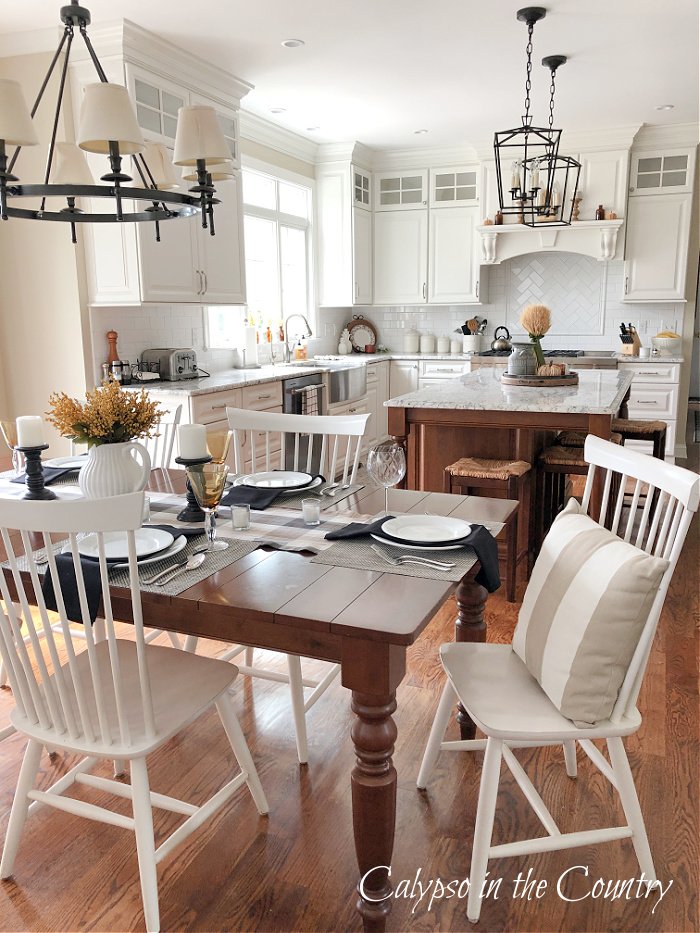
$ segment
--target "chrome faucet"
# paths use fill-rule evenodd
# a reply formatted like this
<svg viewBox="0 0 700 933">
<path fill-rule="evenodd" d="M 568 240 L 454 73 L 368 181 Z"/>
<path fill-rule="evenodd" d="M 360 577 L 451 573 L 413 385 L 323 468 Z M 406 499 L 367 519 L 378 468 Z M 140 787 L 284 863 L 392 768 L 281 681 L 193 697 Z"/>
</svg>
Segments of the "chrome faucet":
<svg viewBox="0 0 700 933">
<path fill-rule="evenodd" d="M 284 327 L 285 339 L 285 358 L 287 363 L 289 363 L 291 359 L 291 349 L 289 343 L 289 322 L 295 318 L 300 318 L 304 323 L 305 332 L 297 336 L 309 337 L 312 336 L 312 331 L 308 322 L 305 316 L 301 314 L 291 314 L 285 321 Z"/>
</svg>

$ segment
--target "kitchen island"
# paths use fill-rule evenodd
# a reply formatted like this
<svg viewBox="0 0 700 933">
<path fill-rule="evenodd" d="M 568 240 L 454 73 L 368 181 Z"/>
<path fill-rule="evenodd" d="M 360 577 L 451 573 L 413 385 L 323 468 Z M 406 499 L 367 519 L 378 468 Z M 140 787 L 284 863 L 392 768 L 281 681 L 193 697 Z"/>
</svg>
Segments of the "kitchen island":
<svg viewBox="0 0 700 933">
<path fill-rule="evenodd" d="M 502 367 L 485 367 L 455 379 L 391 399 L 387 402 L 389 434 L 403 440 L 407 453 L 406 488 L 429 491 L 442 491 L 444 467 L 465 456 L 525 460 L 535 466 L 540 452 L 558 430 L 573 430 L 610 438 L 612 418 L 617 415 L 630 389 L 633 375 L 625 370 L 580 371 L 578 386 L 545 388 L 504 386 L 501 382 Z M 520 544 L 534 550 L 534 522 L 529 521 L 534 509 L 535 483 L 530 482 L 525 502 L 521 503 Z M 593 508 L 600 503 L 601 490 L 594 487 Z"/>
</svg>

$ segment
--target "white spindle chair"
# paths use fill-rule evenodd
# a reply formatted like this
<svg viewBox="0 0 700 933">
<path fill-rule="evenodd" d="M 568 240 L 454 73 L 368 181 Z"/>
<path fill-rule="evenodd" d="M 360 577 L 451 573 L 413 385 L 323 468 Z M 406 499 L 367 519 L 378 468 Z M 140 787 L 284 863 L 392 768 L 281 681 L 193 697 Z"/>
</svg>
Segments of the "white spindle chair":
<svg viewBox="0 0 700 933">
<path fill-rule="evenodd" d="M 40 502 L 0 500 L 0 533 L 18 598 L 13 604 L 5 574 L 0 572 L 0 594 L 8 615 L 0 614 L 0 648 L 17 705 L 12 714 L 12 725 L 29 739 L 18 781 L 0 864 L 0 878 L 10 878 L 26 817 L 45 805 L 135 831 L 146 925 L 149 932 L 160 929 L 156 866 L 246 783 L 260 814 L 268 813 L 266 798 L 227 691 L 237 675 L 235 666 L 162 646 L 146 645 L 134 537 L 141 523 L 143 496 L 142 492 L 97 501 L 87 500 Z M 211 706 L 215 705 L 241 771 L 201 807 L 150 791 L 146 757 Z M 42 532 L 45 546 L 50 546 L 50 534 L 68 533 L 86 639 L 77 643 L 67 617 L 54 555 L 50 548 L 47 573 L 51 573 L 64 640 L 55 638 L 41 590 L 41 580 L 29 541 L 29 532 Z M 104 547 L 104 533 L 125 530 L 127 534 L 134 640 L 116 637 Z M 90 624 L 77 535 L 83 532 L 97 532 L 102 597 L 106 637 L 98 641 Z M 46 791 L 33 788 L 43 745 L 86 756 Z M 76 782 L 132 800 L 132 817 L 62 794 Z M 154 842 L 152 806 L 186 816 L 185 820 L 156 850 Z M 131 761 L 131 785 L 87 773 L 101 758 Z M 23 578 L 11 531 L 20 530 L 23 551 L 28 554 L 28 568 Z M 32 616 L 29 594 L 34 591 L 38 605 Z M 22 620 L 30 633 L 28 643 L 21 637 Z"/>
<path fill-rule="evenodd" d="M 440 751 L 485 750 L 472 851 L 467 916 L 472 923 L 479 919 L 481 903 L 480 895 L 489 859 L 532 854 L 631 838 L 640 867 L 649 881 L 657 882 L 644 822 L 622 737 L 635 733 L 642 722 L 636 703 L 664 601 L 694 513 L 698 508 L 700 477 L 687 470 L 588 435 L 583 456 L 590 465 L 581 507 L 588 513 L 594 478 L 599 470 L 604 472 L 604 491 L 597 522 L 646 553 L 669 560 L 609 720 L 582 729 L 559 713 L 509 645 L 467 643 L 442 645 L 441 659 L 448 676 L 428 741 L 416 786 L 426 788 Z M 567 775 L 576 777 L 576 743 L 619 793 L 625 817 L 624 826 L 562 833 L 511 749 L 563 743 Z M 491 844 L 502 757 L 548 834 L 542 837 L 496 845 Z M 487 739 L 443 741 L 453 706 L 459 700 Z M 595 739 L 606 740 L 610 763 L 593 743 Z M 625 489 L 628 483 L 634 487 L 628 508 Z"/>
<path fill-rule="evenodd" d="M 227 408 L 227 418 L 233 433 L 234 470 L 238 473 L 285 469 L 313 472 L 315 460 L 322 474 L 345 484 L 354 484 L 359 464 L 362 442 L 369 415 L 331 416 L 260 412 Z M 241 673 L 258 678 L 289 684 L 299 763 L 308 762 L 308 747 L 305 715 L 339 675 L 340 665 L 333 664 L 320 681 L 303 676 L 300 656 L 287 654 L 288 674 L 253 666 L 253 647 L 236 646 L 219 657 L 224 660 L 231 660 L 245 651 L 245 664 L 238 666 Z M 197 639 L 190 638 L 186 640 L 185 650 L 196 650 Z M 285 455 L 287 438 L 293 438 L 291 457 Z M 310 694 L 305 697 L 304 688 L 311 688 Z"/>
</svg>

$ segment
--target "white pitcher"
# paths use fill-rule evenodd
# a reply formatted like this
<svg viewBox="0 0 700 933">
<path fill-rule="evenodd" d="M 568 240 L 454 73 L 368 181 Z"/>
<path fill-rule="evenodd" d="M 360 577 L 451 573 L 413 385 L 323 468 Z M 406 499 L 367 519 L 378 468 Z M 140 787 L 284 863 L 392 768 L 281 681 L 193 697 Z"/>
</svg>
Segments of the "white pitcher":
<svg viewBox="0 0 700 933">
<path fill-rule="evenodd" d="M 79 486 L 85 498 L 94 499 L 116 496 L 143 490 L 147 484 L 150 476 L 151 464 L 149 453 L 143 444 L 131 441 L 123 443 L 95 445 L 90 448 L 87 462 L 80 471 L 78 478 Z M 140 464 L 134 455 L 134 452 L 139 456 Z"/>
</svg>

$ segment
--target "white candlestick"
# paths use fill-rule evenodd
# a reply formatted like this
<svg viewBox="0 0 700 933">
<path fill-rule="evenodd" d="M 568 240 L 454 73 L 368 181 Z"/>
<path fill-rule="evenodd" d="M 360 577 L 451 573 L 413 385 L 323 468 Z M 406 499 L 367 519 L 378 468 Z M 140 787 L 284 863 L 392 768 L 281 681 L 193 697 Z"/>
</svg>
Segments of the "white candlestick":
<svg viewBox="0 0 700 933">
<path fill-rule="evenodd" d="M 206 440 L 206 429 L 205 425 L 195 424 L 187 424 L 178 426 L 178 437 L 179 455 L 182 460 L 198 460 L 208 457 L 208 450 Z"/>
<path fill-rule="evenodd" d="M 30 448 L 43 446 L 46 443 L 44 435 L 43 422 L 41 417 L 37 416 L 21 416 L 16 419 L 17 437 L 17 446 Z"/>
</svg>

